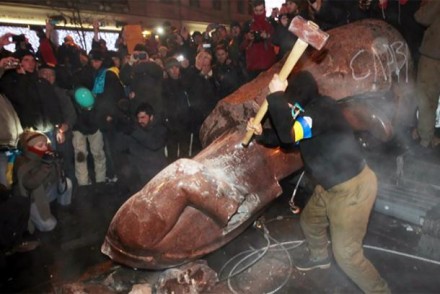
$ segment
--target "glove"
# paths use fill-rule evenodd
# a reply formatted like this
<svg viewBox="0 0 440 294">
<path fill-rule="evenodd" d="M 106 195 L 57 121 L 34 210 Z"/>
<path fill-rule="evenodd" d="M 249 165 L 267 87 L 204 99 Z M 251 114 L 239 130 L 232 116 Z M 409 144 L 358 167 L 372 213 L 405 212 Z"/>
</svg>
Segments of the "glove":
<svg viewBox="0 0 440 294">
<path fill-rule="evenodd" d="M 55 161 L 55 157 L 53 153 L 51 152 L 47 152 L 43 154 L 42 158 L 41 158 L 43 163 L 48 165 L 52 165 Z"/>
<path fill-rule="evenodd" d="M 44 153 L 42 157 L 42 162 L 49 165 L 57 163 L 62 161 L 62 157 L 61 154 L 55 151 L 48 151 Z"/>
</svg>

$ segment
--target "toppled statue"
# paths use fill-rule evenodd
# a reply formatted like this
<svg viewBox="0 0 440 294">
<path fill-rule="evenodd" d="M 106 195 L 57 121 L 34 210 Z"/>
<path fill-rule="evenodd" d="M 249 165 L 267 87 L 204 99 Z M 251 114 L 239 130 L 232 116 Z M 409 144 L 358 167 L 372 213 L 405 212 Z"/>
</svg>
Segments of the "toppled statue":
<svg viewBox="0 0 440 294">
<path fill-rule="evenodd" d="M 279 148 L 267 148 L 252 141 L 247 148 L 241 145 L 248 119 L 253 116 L 268 93 L 267 86 L 274 73 L 279 72 L 282 61 L 221 101 L 203 124 L 200 136 L 205 149 L 192 159 L 180 159 L 164 169 L 138 192 L 125 202 L 114 217 L 101 250 L 115 261 L 135 268 L 162 269 L 176 266 L 201 257 L 219 248 L 244 231 L 272 201 L 283 193 L 278 181 L 303 168 L 301 157 L 297 149 L 289 152 Z M 294 69 L 292 75 L 301 70 L 308 70 L 318 82 L 320 92 L 339 101 L 345 116 L 355 131 L 363 132 L 368 131 L 377 139 L 384 142 L 393 138 L 398 127 L 409 124 L 415 107 L 411 94 L 413 79 L 413 70 L 411 58 L 407 44 L 397 31 L 385 22 L 378 20 L 364 20 L 328 31 L 330 38 L 323 50 L 306 52 Z M 349 36 L 357 39 L 354 43 Z"/>
</svg>

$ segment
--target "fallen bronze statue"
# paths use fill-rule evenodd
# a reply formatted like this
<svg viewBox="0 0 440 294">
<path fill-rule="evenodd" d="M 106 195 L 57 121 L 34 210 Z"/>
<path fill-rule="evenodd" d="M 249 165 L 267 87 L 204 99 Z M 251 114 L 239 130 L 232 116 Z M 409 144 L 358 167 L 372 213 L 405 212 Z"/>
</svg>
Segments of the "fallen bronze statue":
<svg viewBox="0 0 440 294">
<path fill-rule="evenodd" d="M 200 137 L 205 149 L 192 159 L 180 159 L 167 167 L 122 205 L 113 218 L 101 250 L 113 260 L 133 268 L 162 269 L 176 266 L 201 257 L 219 248 L 244 231 L 268 205 L 282 193 L 279 181 L 302 168 L 301 156 L 297 151 L 287 152 L 281 149 L 269 149 L 252 141 L 246 148 L 241 144 L 247 120 L 255 114 L 268 93 L 268 84 L 274 73 L 279 73 L 283 60 L 221 101 L 203 124 Z M 407 44 L 399 33 L 385 22 L 378 20 L 363 20 L 328 31 L 330 37 L 326 45 L 320 51 L 309 47 L 293 69 L 292 75 L 301 70 L 309 70 L 317 81 L 322 94 L 330 96 L 339 101 L 345 115 L 356 132 L 368 132 L 381 141 L 391 140 L 400 126 L 409 124 L 416 106 L 411 95 L 413 83 L 413 66 Z"/>
</svg>

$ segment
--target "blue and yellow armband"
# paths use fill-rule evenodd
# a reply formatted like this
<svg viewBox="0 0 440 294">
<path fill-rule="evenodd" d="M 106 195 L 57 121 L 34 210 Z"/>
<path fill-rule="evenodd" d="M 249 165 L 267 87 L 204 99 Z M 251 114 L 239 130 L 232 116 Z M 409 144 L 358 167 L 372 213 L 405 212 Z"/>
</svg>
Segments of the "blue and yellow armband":
<svg viewBox="0 0 440 294">
<path fill-rule="evenodd" d="M 312 121 L 311 117 L 303 117 L 301 116 L 296 119 L 293 125 L 291 132 L 292 137 L 293 137 L 295 142 L 298 142 L 303 139 L 307 139 L 312 137 Z"/>
</svg>

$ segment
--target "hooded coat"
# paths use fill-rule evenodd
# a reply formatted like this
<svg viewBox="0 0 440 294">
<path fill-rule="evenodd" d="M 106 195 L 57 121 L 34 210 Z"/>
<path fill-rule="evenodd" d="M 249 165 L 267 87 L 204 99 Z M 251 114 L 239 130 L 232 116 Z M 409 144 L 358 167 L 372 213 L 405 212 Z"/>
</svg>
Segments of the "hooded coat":
<svg viewBox="0 0 440 294">
<path fill-rule="evenodd" d="M 317 84 L 310 72 L 301 72 L 288 82 L 292 86 L 287 88 L 285 93 L 277 92 L 271 94 L 266 98 L 269 104 L 268 111 L 278 139 L 280 143 L 285 145 L 298 144 L 300 149 L 306 171 L 322 186 L 327 189 L 346 181 L 359 174 L 365 165 L 360 146 L 356 140 L 352 130 L 338 106 L 336 101 L 319 93 Z M 292 105 L 296 103 L 300 104 L 304 110 L 294 120 L 289 102 Z"/>
<path fill-rule="evenodd" d="M 27 143 L 28 139 L 37 134 L 36 132 L 26 132 L 21 137 L 19 143 L 19 147 L 22 151 L 22 155 L 18 156 L 14 165 L 14 195 L 20 195 L 29 198 L 35 205 L 42 219 L 46 220 L 53 217 L 51 212 L 49 200 L 46 192 L 49 186 L 58 184 L 58 175 L 55 163 L 46 162 L 42 159 L 43 154 L 37 154 L 30 149 Z M 32 225 L 28 229 L 33 230 Z M 45 137 L 43 134 L 40 135 Z"/>
</svg>

